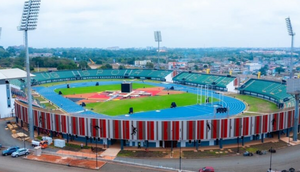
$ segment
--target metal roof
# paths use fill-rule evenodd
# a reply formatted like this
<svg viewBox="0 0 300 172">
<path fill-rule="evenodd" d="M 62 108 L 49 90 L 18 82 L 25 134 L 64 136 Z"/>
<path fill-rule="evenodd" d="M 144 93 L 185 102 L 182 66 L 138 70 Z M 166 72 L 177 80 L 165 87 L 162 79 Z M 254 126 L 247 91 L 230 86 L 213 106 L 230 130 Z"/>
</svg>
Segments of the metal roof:
<svg viewBox="0 0 300 172">
<path fill-rule="evenodd" d="M 27 72 L 23 70 L 16 68 L 14 69 L 4 69 L 0 70 L 0 80 L 18 79 L 22 78 L 26 78 Z M 31 77 L 36 76 L 32 74 L 31 74 L 30 73 Z"/>
</svg>

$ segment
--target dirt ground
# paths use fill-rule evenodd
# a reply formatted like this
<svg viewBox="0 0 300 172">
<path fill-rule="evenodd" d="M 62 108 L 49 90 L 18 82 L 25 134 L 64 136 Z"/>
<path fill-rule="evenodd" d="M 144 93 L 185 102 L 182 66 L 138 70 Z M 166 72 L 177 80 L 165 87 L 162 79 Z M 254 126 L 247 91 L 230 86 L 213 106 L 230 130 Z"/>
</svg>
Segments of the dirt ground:
<svg viewBox="0 0 300 172">
<path fill-rule="evenodd" d="M 59 164 L 63 164 L 67 165 L 68 164 L 71 166 L 81 167 L 83 168 L 96 169 L 96 161 L 92 160 L 82 159 L 77 159 L 68 157 L 64 157 L 52 155 L 42 154 L 44 155 L 38 156 L 33 155 L 29 155 L 25 158 L 32 160 L 47 162 Z M 100 168 L 107 162 L 100 161 L 98 161 L 98 168 Z"/>
</svg>

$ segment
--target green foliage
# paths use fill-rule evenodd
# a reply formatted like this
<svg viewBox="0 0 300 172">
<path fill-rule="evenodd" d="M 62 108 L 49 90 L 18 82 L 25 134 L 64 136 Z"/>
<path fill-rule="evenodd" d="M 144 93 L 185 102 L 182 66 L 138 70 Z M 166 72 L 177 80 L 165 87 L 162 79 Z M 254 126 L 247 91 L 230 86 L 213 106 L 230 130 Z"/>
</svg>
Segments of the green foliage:
<svg viewBox="0 0 300 172">
<path fill-rule="evenodd" d="M 77 151 L 81 149 L 81 146 L 76 144 L 66 143 L 64 148 L 62 149 L 69 150 Z M 88 146 L 85 146 L 84 144 L 83 149 L 89 149 L 92 147 Z"/>
<path fill-rule="evenodd" d="M 125 69 L 127 68 L 123 65 L 121 65 L 117 68 L 121 70 L 121 69 Z"/>
<path fill-rule="evenodd" d="M 42 136 L 38 136 L 36 137 L 38 140 L 42 140 Z"/>
<path fill-rule="evenodd" d="M 108 64 L 104 64 L 106 65 L 103 65 L 99 68 L 102 69 L 112 69 L 112 65 Z"/>
<path fill-rule="evenodd" d="M 148 69 L 153 69 L 154 68 L 154 64 L 150 62 L 147 62 L 145 67 Z"/>
<path fill-rule="evenodd" d="M 194 65 L 194 68 L 196 71 L 200 69 L 199 68 L 198 65 Z"/>
<path fill-rule="evenodd" d="M 286 70 L 281 67 L 276 67 L 275 70 L 279 75 L 280 73 L 285 71 Z"/>
<path fill-rule="evenodd" d="M 267 75 L 268 66 L 266 65 L 259 70 L 261 73 L 261 75 Z"/>
<path fill-rule="evenodd" d="M 79 63 L 79 67 L 77 68 L 84 69 L 91 69 L 88 65 L 87 61 L 79 61 L 78 65 Z"/>
<path fill-rule="evenodd" d="M 22 70 L 24 70 L 24 66 L 17 65 L 13 65 L 12 68 L 18 68 Z"/>
</svg>

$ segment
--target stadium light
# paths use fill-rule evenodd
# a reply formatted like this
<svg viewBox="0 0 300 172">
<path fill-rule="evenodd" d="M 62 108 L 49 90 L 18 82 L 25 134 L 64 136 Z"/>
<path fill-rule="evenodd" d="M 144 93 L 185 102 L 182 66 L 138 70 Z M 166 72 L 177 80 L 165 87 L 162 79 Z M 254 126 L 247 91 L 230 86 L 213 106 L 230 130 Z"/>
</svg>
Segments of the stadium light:
<svg viewBox="0 0 300 172">
<path fill-rule="evenodd" d="M 27 87 L 28 107 L 29 126 L 28 131 L 29 129 L 29 134 L 31 139 L 34 139 L 33 115 L 32 112 L 32 104 L 31 87 L 30 68 L 29 56 L 28 47 L 28 35 L 27 31 L 31 30 L 35 30 L 37 26 L 37 23 L 41 0 L 27 0 L 29 1 L 25 1 L 20 25 L 17 27 L 19 31 L 24 31 L 25 55 L 26 53 L 26 62 L 27 82 Z"/>
<path fill-rule="evenodd" d="M 154 36 L 155 42 L 158 42 L 158 48 L 157 52 L 158 60 L 158 68 L 159 66 L 159 56 L 160 46 L 160 42 L 162 42 L 161 31 L 154 31 Z"/>
<path fill-rule="evenodd" d="M 287 27 L 287 30 L 290 37 L 291 35 L 291 57 L 290 64 L 291 62 L 290 67 L 290 78 L 292 79 L 294 77 L 293 70 L 293 48 L 294 40 L 295 32 L 294 34 L 290 18 L 289 17 L 285 19 Z"/>
</svg>

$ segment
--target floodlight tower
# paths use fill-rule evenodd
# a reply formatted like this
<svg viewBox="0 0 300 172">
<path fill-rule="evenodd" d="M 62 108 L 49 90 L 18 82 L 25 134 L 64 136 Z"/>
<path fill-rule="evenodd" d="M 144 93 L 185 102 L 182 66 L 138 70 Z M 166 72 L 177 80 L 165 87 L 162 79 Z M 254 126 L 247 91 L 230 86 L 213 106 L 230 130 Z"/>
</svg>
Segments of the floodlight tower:
<svg viewBox="0 0 300 172">
<path fill-rule="evenodd" d="M 160 42 L 162 42 L 161 31 L 154 31 L 154 34 L 155 42 L 158 42 L 158 48 L 157 52 L 158 62 L 158 68 L 160 66 L 159 63 L 159 56 L 160 46 Z"/>
<path fill-rule="evenodd" d="M 38 15 L 40 7 L 40 4 L 41 0 L 27 0 L 29 1 L 25 1 L 21 20 L 20 26 L 18 26 L 18 30 L 20 31 L 24 31 L 25 55 L 26 53 L 26 62 L 27 82 L 27 89 L 28 105 L 29 129 L 29 134 L 31 139 L 34 139 L 34 130 L 33 123 L 32 104 L 31 86 L 30 69 L 29 55 L 28 48 L 28 36 L 27 31 L 31 30 L 35 30 L 37 25 Z"/>
<path fill-rule="evenodd" d="M 290 67 L 290 78 L 293 78 L 294 77 L 293 70 L 293 49 L 294 39 L 295 33 L 293 31 L 291 21 L 289 17 L 285 19 L 286 21 L 286 22 L 288 33 L 291 37 L 291 52 Z"/>
</svg>

